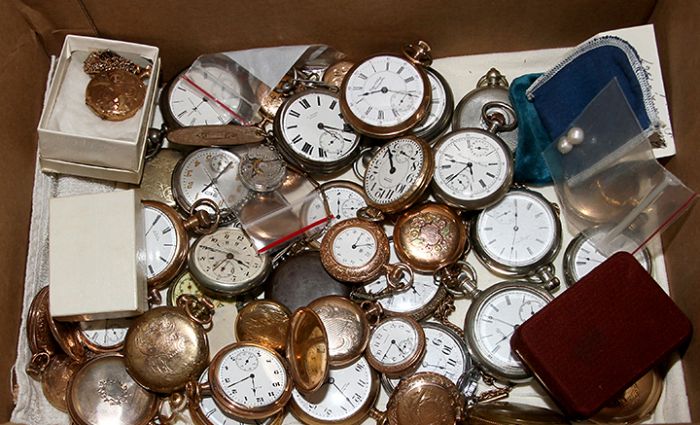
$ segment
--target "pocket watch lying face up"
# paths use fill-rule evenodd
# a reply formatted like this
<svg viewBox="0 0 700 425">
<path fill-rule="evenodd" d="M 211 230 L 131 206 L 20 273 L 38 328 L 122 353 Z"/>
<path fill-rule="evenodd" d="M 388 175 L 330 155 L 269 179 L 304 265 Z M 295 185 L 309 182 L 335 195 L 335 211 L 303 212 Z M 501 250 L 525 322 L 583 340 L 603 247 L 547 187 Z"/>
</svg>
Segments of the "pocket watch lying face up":
<svg viewBox="0 0 700 425">
<path fill-rule="evenodd" d="M 349 71 L 343 82 L 340 101 L 342 114 L 359 133 L 376 138 L 390 138 L 404 134 L 414 127 L 426 116 L 431 98 L 431 89 L 428 77 L 417 59 L 408 55 L 404 57 L 388 54 L 380 54 L 362 60 Z M 421 55 L 428 55 L 429 47 L 424 43 L 418 43 Z"/>
<path fill-rule="evenodd" d="M 273 129 L 281 152 L 288 161 L 311 173 L 322 174 L 332 173 L 338 171 L 352 163 L 359 153 L 360 136 L 347 124 L 340 112 L 339 99 L 333 92 L 313 89 L 300 92 L 292 96 L 285 102 L 276 115 Z"/>
</svg>

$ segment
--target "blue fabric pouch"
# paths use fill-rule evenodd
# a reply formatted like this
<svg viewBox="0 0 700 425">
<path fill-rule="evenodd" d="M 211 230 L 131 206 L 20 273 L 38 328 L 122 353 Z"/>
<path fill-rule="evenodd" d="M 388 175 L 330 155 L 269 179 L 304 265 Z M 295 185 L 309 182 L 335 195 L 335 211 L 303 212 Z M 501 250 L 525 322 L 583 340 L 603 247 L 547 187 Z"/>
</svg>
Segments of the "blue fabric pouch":
<svg viewBox="0 0 700 425">
<path fill-rule="evenodd" d="M 520 130 L 516 159 L 516 181 L 542 184 L 552 180 L 541 153 L 544 148 L 562 135 L 596 95 L 612 80 L 616 78 L 642 129 L 659 128 L 659 123 L 646 70 L 642 61 L 635 49 L 620 37 L 605 36 L 594 39 L 579 46 L 566 58 L 553 68 L 531 82 L 532 75 L 524 76 L 521 83 L 532 82 L 524 92 L 529 104 L 522 103 L 522 85 L 513 83 L 510 94 L 518 113 Z"/>
</svg>

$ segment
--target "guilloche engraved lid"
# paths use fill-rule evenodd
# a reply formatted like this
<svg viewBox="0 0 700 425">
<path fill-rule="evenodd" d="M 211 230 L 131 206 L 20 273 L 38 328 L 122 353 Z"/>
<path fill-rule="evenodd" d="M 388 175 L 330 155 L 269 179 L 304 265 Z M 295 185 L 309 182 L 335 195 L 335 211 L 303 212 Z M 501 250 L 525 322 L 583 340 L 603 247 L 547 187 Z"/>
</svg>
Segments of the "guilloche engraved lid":
<svg viewBox="0 0 700 425">
<path fill-rule="evenodd" d="M 140 386 L 127 372 L 123 356 L 116 354 L 108 354 L 95 358 L 84 364 L 82 368 L 76 372 L 69 386 L 67 397 L 69 414 L 73 422 L 79 425 L 108 424 L 133 425 L 146 425 L 156 414 L 158 406 L 158 397 Z"/>
<path fill-rule="evenodd" d="M 386 417 L 390 425 L 414 425 L 418 424 L 425 425 L 454 425 L 461 416 L 464 404 L 462 397 L 454 383 L 447 378 L 432 372 L 420 372 L 402 380 L 392 394 L 387 406 Z"/>
<path fill-rule="evenodd" d="M 363 310 L 355 303 L 347 298 L 339 296 L 328 296 L 317 299 L 307 306 L 318 314 L 325 328 L 328 338 L 329 364 L 334 367 L 341 367 L 349 364 L 361 356 L 365 350 L 369 339 L 370 326 Z"/>
<path fill-rule="evenodd" d="M 291 376 L 297 390 L 306 395 L 315 392 L 320 389 L 327 379 L 329 372 L 329 355 L 328 336 L 321 318 L 311 308 L 300 308 L 292 315 L 289 331 L 286 356 L 289 363 Z"/>
<path fill-rule="evenodd" d="M 260 344 L 278 351 L 284 351 L 287 345 L 287 338 L 291 313 L 286 307 L 276 302 L 268 300 L 255 300 L 246 304 L 243 308 L 239 310 L 235 326 L 236 339 L 240 342 L 254 342 Z"/>
</svg>

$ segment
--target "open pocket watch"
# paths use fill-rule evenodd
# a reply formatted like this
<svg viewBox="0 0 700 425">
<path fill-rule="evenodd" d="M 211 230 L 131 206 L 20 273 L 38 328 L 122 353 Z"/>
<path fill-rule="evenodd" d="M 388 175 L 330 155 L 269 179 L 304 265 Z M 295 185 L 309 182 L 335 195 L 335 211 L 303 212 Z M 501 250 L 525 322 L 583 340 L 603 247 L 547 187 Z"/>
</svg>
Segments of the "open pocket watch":
<svg viewBox="0 0 700 425">
<path fill-rule="evenodd" d="M 146 259 L 146 274 L 148 286 L 152 297 L 156 300 L 159 298 L 159 291 L 167 287 L 182 269 L 186 263 L 189 246 L 189 232 L 200 234 L 208 233 L 214 230 L 218 224 L 219 218 L 219 208 L 215 202 L 206 198 L 201 198 L 193 203 L 191 216 L 185 220 L 172 208 L 163 203 L 155 201 L 143 201 L 145 221 Z M 199 207 L 207 207 L 214 212 L 213 216 L 203 209 L 198 210 Z"/>
<path fill-rule="evenodd" d="M 358 156 L 361 137 L 346 122 L 340 112 L 339 99 L 335 91 L 316 89 L 309 89 L 299 92 L 288 98 L 276 114 L 273 126 L 273 131 L 282 155 L 291 163 L 310 173 L 327 174 L 338 171 L 351 164 Z"/>
<path fill-rule="evenodd" d="M 359 133 L 375 138 L 385 139 L 399 136 L 406 133 L 416 126 L 427 115 L 431 97 L 430 83 L 423 67 L 431 64 L 430 48 L 427 43 L 421 41 L 414 45 L 405 46 L 402 56 L 391 54 L 380 54 L 365 58 L 348 71 L 341 88 L 340 97 L 341 112 L 350 125 Z"/>
<path fill-rule="evenodd" d="M 464 328 L 467 344 L 474 360 L 485 372 L 503 381 L 516 383 L 527 381 L 532 375 L 516 357 L 510 347 L 510 339 L 519 326 L 550 302 L 554 298 L 548 292 L 525 281 L 504 281 L 493 285 L 480 292 L 475 285 L 471 286 L 472 301 L 465 317 Z"/>
<path fill-rule="evenodd" d="M 434 172 L 434 161 L 432 152 L 428 144 L 422 140 L 413 136 L 406 136 L 392 140 L 387 143 L 374 153 L 366 168 L 363 185 L 368 199 L 368 204 L 386 213 L 394 213 L 409 207 L 419 199 L 430 183 Z"/>
<path fill-rule="evenodd" d="M 515 127 L 517 120 L 515 112 L 509 105 L 502 102 L 487 102 L 482 110 L 483 119 L 489 124 L 488 131 L 477 128 L 469 128 L 452 131 L 441 138 L 434 146 L 435 170 L 432 185 L 435 197 L 453 207 L 468 210 L 482 209 L 500 200 L 510 188 L 513 180 L 513 155 L 509 148 L 496 134 L 500 131 L 511 129 Z M 493 112 L 497 108 L 506 112 L 508 117 L 498 112 Z"/>
<path fill-rule="evenodd" d="M 552 262 L 558 253 L 561 243 L 561 223 L 557 209 L 541 194 L 523 187 L 516 187 L 509 192 L 497 203 L 481 211 L 473 220 L 471 227 L 471 234 L 475 253 L 484 266 L 497 275 L 507 278 L 522 277 L 535 284 L 543 285 L 549 291 L 555 290 L 559 285 L 559 279 L 555 276 Z"/>
<path fill-rule="evenodd" d="M 253 291 L 261 285 L 271 270 L 271 261 L 268 255 L 258 253 L 249 237 L 242 229 L 230 227 L 219 229 L 213 233 L 202 236 L 196 240 L 190 249 L 189 262 L 189 271 L 199 284 L 200 289 L 206 294 L 210 294 L 215 297 L 230 298 Z"/>
</svg>

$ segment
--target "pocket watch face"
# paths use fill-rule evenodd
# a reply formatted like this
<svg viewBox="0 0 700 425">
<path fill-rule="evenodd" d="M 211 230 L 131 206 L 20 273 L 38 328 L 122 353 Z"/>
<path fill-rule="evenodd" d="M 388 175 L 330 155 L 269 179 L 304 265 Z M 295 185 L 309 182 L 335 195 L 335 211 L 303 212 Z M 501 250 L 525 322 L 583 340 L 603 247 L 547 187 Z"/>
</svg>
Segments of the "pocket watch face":
<svg viewBox="0 0 700 425">
<path fill-rule="evenodd" d="M 477 234 L 475 244 L 482 250 L 485 257 L 509 268 L 519 268 L 531 266 L 555 254 L 560 244 L 560 225 L 559 220 L 550 204 L 543 197 L 530 191 L 520 190 L 515 190 L 510 192 L 498 203 L 486 209 L 477 217 L 475 230 Z"/>
<path fill-rule="evenodd" d="M 377 250 L 377 242 L 373 235 L 366 229 L 362 227 L 348 227 L 337 234 L 332 242 L 332 246 L 333 258 L 342 266 L 353 268 L 361 267 L 369 263 L 375 255 Z"/>
<path fill-rule="evenodd" d="M 224 404 L 233 407 L 232 411 L 245 416 L 255 419 L 266 417 L 282 408 L 288 398 L 291 385 L 284 363 L 280 356 L 271 350 L 254 344 L 237 343 L 222 350 L 212 362 L 211 368 L 215 371 L 211 379 L 214 392 L 214 396 L 225 396 Z"/>
<path fill-rule="evenodd" d="M 327 227 L 331 226 L 338 222 L 346 219 L 355 218 L 358 210 L 366 206 L 366 202 L 363 190 L 360 186 L 354 183 L 345 181 L 334 181 L 322 185 L 321 189 L 325 195 L 330 212 L 331 218 L 328 222 Z M 306 223 L 314 223 L 322 219 L 328 215 L 324 205 L 322 197 L 315 197 L 311 203 L 306 213 Z"/>
<path fill-rule="evenodd" d="M 368 346 L 369 350 L 369 355 L 380 365 L 384 367 L 397 366 L 403 364 L 409 364 L 413 359 L 417 359 L 425 348 L 425 342 L 424 335 L 421 334 L 417 322 L 401 317 L 392 317 L 384 320 L 373 329 Z"/>
<path fill-rule="evenodd" d="M 343 88 L 348 107 L 352 114 L 366 124 L 377 127 L 390 127 L 398 125 L 410 120 L 424 107 L 423 100 L 425 92 L 425 84 L 424 77 L 417 67 L 404 58 L 388 55 L 379 55 L 371 58 L 361 63 L 347 75 Z"/>
<path fill-rule="evenodd" d="M 567 248 L 564 258 L 564 267 L 565 275 L 569 284 L 572 284 L 582 278 L 607 259 L 608 257 L 594 246 L 590 238 L 583 233 L 581 233 L 573 240 Z M 633 255 L 646 271 L 650 273 L 652 268 L 651 256 L 647 248 L 644 248 Z"/>
<path fill-rule="evenodd" d="M 334 163 L 351 157 L 359 145 L 360 137 L 345 121 L 340 113 L 339 101 L 337 96 L 331 93 L 313 90 L 302 92 L 291 98 L 281 109 L 279 127 L 283 141 L 288 149 L 297 157 L 313 163 Z"/>
<path fill-rule="evenodd" d="M 498 192 L 504 195 L 512 181 L 512 157 L 507 147 L 494 136 L 487 132 L 471 130 L 463 130 L 448 134 L 437 143 L 435 150 L 435 166 L 434 183 L 451 204 L 471 209 L 481 208 L 494 201 L 493 196 Z"/>
<path fill-rule="evenodd" d="M 246 291 L 259 282 L 267 274 L 269 267 L 269 257 L 259 255 L 252 242 L 240 228 L 222 228 L 211 234 L 203 236 L 195 242 L 189 259 L 190 271 L 202 288 L 223 295 L 234 296 Z"/>
<path fill-rule="evenodd" d="M 357 423 L 359 419 L 368 413 L 376 398 L 378 391 L 377 378 L 364 357 L 360 357 L 357 361 L 345 367 L 331 369 L 328 377 L 321 389 L 310 395 L 304 396 L 295 389 L 292 392 L 293 413 L 303 421 L 303 418 L 310 418 L 315 423 Z"/>
<path fill-rule="evenodd" d="M 176 168 L 173 175 L 173 189 L 176 200 L 183 210 L 189 211 L 194 202 L 201 198 L 208 198 L 216 202 L 221 209 L 228 211 L 234 210 L 243 203 L 248 195 L 248 189 L 240 182 L 239 171 L 240 158 L 232 152 L 218 148 L 203 148 L 195 151 L 188 155 Z"/>
<path fill-rule="evenodd" d="M 432 313 L 430 305 L 433 304 L 440 291 L 440 286 L 436 284 L 432 275 L 428 274 L 414 273 L 414 281 L 412 286 L 408 290 L 400 292 L 395 292 L 388 296 L 377 300 L 387 314 L 409 314 L 418 320 L 422 319 Z M 373 293 L 383 290 L 387 285 L 385 276 L 381 276 L 365 287 L 368 292 Z M 400 261 L 395 252 L 393 240 L 390 244 L 390 263 L 396 263 Z"/>
<path fill-rule="evenodd" d="M 431 100 L 428 112 L 423 120 L 418 123 L 411 131 L 415 134 L 420 134 L 427 131 L 433 127 L 439 125 L 439 121 L 444 117 L 446 113 L 450 113 L 452 105 L 451 93 L 448 92 L 449 88 L 445 86 L 441 80 L 436 76 L 435 71 L 431 69 L 426 70 L 431 89 Z M 448 112 L 448 102 L 450 105 Z"/>
<path fill-rule="evenodd" d="M 84 337 L 90 345 L 102 349 L 118 347 L 123 344 L 127 332 L 133 320 L 129 319 L 103 319 L 105 320 L 88 321 L 80 322 L 80 327 Z"/>
<path fill-rule="evenodd" d="M 426 174 L 425 168 L 429 163 L 432 167 L 432 153 L 424 148 L 424 143 L 412 138 L 399 138 L 386 144 L 373 156 L 368 165 L 364 180 L 364 186 L 369 202 L 382 210 L 395 205 L 408 206 L 410 198 L 419 194 L 424 188 L 424 181 L 432 176 Z"/>
<path fill-rule="evenodd" d="M 423 323 L 426 341 L 426 351 L 422 362 L 415 373 L 424 372 L 433 372 L 443 376 L 449 379 L 456 384 L 462 374 L 471 369 L 472 365 L 467 349 L 462 337 L 443 325 L 435 323 Z M 398 385 L 399 379 L 388 380 L 392 390 Z"/>
<path fill-rule="evenodd" d="M 169 109 L 168 113 L 178 126 L 213 125 L 229 124 L 234 118 L 233 113 L 242 107 L 242 99 L 236 94 L 240 92 L 240 85 L 238 79 L 231 71 L 221 64 L 201 62 L 200 66 L 194 67 L 178 75 L 168 89 L 165 109 Z"/>
<path fill-rule="evenodd" d="M 504 377 L 517 380 L 529 377 L 522 364 L 513 353 L 510 347 L 510 339 L 517 328 L 524 322 L 545 306 L 552 298 L 542 291 L 532 288 L 532 284 L 524 283 L 515 283 L 496 284 L 491 290 L 484 291 L 471 305 L 465 321 L 465 332 L 468 336 L 468 341 L 478 362 L 498 375 Z"/>
<path fill-rule="evenodd" d="M 161 273 L 174 261 L 179 245 L 184 242 L 178 240 L 178 235 L 173 222 L 170 217 L 161 210 L 150 206 L 145 206 L 144 210 L 146 230 L 146 248 L 147 256 L 146 258 L 147 278 L 151 278 Z"/>
</svg>

